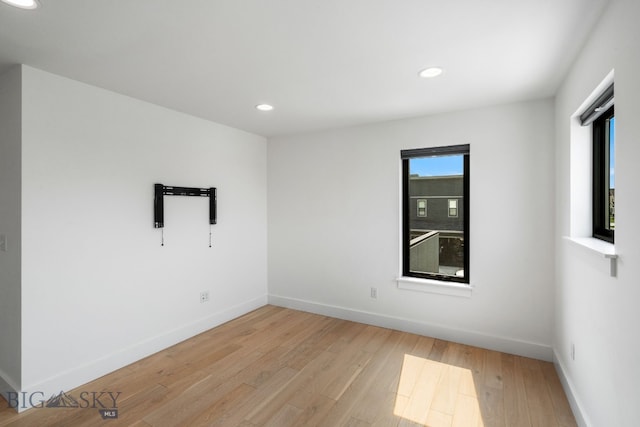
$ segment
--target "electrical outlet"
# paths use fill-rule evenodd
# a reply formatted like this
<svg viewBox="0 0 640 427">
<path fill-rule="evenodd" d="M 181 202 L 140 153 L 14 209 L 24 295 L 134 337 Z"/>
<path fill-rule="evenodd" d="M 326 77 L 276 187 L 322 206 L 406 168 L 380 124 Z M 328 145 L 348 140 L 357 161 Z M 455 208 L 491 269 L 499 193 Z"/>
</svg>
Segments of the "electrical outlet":
<svg viewBox="0 0 640 427">
<path fill-rule="evenodd" d="M 200 302 L 203 303 L 208 302 L 209 300 L 209 291 L 204 291 L 200 293 Z"/>
<path fill-rule="evenodd" d="M 370 290 L 370 297 L 374 299 L 377 299 L 377 288 L 373 287 L 371 287 Z"/>
<path fill-rule="evenodd" d="M 573 343 L 571 343 L 571 360 L 574 361 L 575 361 L 575 344 Z"/>
</svg>

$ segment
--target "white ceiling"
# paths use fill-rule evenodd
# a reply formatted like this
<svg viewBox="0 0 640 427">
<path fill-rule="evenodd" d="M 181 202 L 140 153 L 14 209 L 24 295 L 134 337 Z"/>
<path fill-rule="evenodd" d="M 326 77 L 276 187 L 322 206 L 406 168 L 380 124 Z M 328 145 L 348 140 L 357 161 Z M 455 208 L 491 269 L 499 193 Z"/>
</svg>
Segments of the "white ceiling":
<svg viewBox="0 0 640 427">
<path fill-rule="evenodd" d="M 283 135 L 416 116 L 553 95 L 565 73 L 608 0 L 165 0 L 40 0 L 41 7 L 33 11 L 18 10 L 0 2 L 0 71 L 17 62 L 264 136 Z M 432 64 L 445 67 L 445 75 L 431 80 L 417 78 L 418 71 Z M 255 104 L 272 103 L 276 109 L 269 113 L 255 111 Z"/>
</svg>

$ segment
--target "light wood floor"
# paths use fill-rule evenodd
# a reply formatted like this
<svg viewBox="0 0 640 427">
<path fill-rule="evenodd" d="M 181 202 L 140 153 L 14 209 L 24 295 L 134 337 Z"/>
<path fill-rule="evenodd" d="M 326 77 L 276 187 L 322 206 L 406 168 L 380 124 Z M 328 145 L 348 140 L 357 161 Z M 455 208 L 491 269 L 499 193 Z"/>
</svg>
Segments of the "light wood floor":
<svg viewBox="0 0 640 427">
<path fill-rule="evenodd" d="M 265 307 L 188 340 L 67 393 L 78 398 L 82 392 L 101 391 L 122 392 L 117 401 L 118 420 L 103 420 L 96 409 L 68 408 L 37 408 L 18 414 L 0 399 L 0 426 L 94 426 L 98 425 L 173 426 L 356 426 L 458 426 L 465 427 L 572 426 L 576 424 L 552 364 L 540 361 L 400 332 L 272 306 Z"/>
</svg>

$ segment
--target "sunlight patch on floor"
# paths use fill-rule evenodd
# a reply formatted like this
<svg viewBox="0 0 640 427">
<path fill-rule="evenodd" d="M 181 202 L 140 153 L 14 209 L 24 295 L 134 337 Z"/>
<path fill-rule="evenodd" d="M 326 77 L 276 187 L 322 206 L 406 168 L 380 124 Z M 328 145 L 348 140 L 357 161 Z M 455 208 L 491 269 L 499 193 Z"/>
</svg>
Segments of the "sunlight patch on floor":
<svg viewBox="0 0 640 427">
<path fill-rule="evenodd" d="M 436 427 L 444 426 L 451 427 L 484 427 L 472 373 L 469 369 L 462 368 L 423 358 L 405 354 L 397 392 L 394 410 L 395 415 L 416 423 Z"/>
</svg>

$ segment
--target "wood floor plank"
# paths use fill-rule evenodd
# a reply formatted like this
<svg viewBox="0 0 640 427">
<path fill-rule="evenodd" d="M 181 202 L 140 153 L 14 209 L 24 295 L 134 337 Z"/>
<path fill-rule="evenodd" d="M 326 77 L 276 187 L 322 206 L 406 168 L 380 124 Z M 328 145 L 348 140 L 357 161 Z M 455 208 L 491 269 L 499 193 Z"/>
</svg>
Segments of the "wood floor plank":
<svg viewBox="0 0 640 427">
<path fill-rule="evenodd" d="M 430 337 L 419 336 L 415 346 L 410 352 L 411 356 L 420 357 L 425 359 L 429 358 L 432 360 L 439 360 L 443 357 L 439 356 L 436 356 L 436 354 L 444 353 L 446 349 L 447 342 L 434 339 Z M 437 351 L 434 351 L 434 346 L 437 347 Z"/>
<path fill-rule="evenodd" d="M 361 398 L 362 403 L 354 408 L 353 415 L 357 418 L 375 425 L 397 425 L 398 421 L 408 399 L 408 394 L 399 397 L 400 380 L 405 381 L 403 373 L 403 367 L 408 357 L 414 357 L 422 351 L 428 354 L 434 339 L 427 339 L 423 340 L 420 336 L 411 349 L 408 349 L 410 342 L 406 347 L 400 346 L 387 358 L 385 369 L 378 374 L 375 386 L 369 388 Z"/>
<path fill-rule="evenodd" d="M 298 370 L 302 369 L 309 360 L 327 350 L 332 343 L 336 340 L 339 335 L 340 327 L 343 323 L 343 321 L 336 319 L 330 319 L 323 329 L 313 334 L 301 344 L 299 348 L 296 348 L 296 355 L 288 362 L 288 366 Z"/>
<path fill-rule="evenodd" d="M 512 427 L 545 426 L 575 427 L 576 423 L 552 364 L 445 341 L 273 306 L 266 306 L 68 392 L 76 396 L 81 390 L 121 392 L 118 402 L 118 419 L 103 420 L 96 409 L 66 408 L 31 409 L 19 415 L 0 398 L 0 426 L 137 426 L 141 427 L 166 426 L 317 426 L 338 427 L 351 426 Z"/>
<path fill-rule="evenodd" d="M 540 367 L 540 362 L 536 360 L 528 358 L 520 357 L 527 400 L 532 427 L 557 427 L 558 423 L 554 411 L 553 405 L 544 380 L 544 376 Z"/>
<path fill-rule="evenodd" d="M 399 385 L 403 377 L 410 378 L 410 374 L 403 368 L 408 358 L 416 358 L 412 355 L 421 345 L 419 341 L 420 337 L 416 339 L 405 339 L 408 337 L 403 337 L 391 347 L 391 351 L 387 351 L 388 345 L 381 348 L 376 354 L 376 363 L 383 364 L 384 368 L 375 374 L 375 383 L 362 389 L 355 387 L 354 391 L 359 394 L 357 398 L 359 403 L 352 406 L 349 412 L 354 417 L 370 424 L 385 425 L 396 425 L 401 418 L 401 414 L 409 400 L 410 393 L 405 396 L 398 393 Z M 359 380 L 366 385 L 366 380 L 370 373 Z"/>
<path fill-rule="evenodd" d="M 483 350 L 485 356 L 484 360 L 485 364 L 482 372 L 483 376 L 483 385 L 487 387 L 503 390 L 502 367 L 501 353 L 489 350 Z"/>
<path fill-rule="evenodd" d="M 430 411 L 435 411 L 439 413 L 450 415 L 454 414 L 463 373 L 463 368 L 444 364 L 443 367 L 443 371 L 436 389 L 430 409 Z"/>
<path fill-rule="evenodd" d="M 350 417 L 352 418 L 349 418 L 345 425 L 345 427 L 367 427 L 371 425 L 369 424 L 356 418 Z"/>
<path fill-rule="evenodd" d="M 577 427 L 577 424 L 572 412 L 568 401 L 563 389 L 557 373 L 553 364 L 542 362 L 540 364 L 554 409 L 555 414 L 559 424 L 562 427 Z"/>
<path fill-rule="evenodd" d="M 262 353 L 244 347 L 243 357 L 238 358 L 235 352 L 222 358 L 218 358 L 202 372 L 208 374 L 205 378 L 190 386 L 188 381 L 184 382 L 177 387 L 169 386 L 171 391 L 180 390 L 179 394 L 172 398 L 171 403 L 166 405 L 150 414 L 143 419 L 151 424 L 156 424 L 163 420 L 170 420 L 177 425 L 190 417 L 184 412 L 202 412 L 207 406 L 215 404 L 219 399 L 223 399 L 225 395 L 240 384 L 240 380 L 233 381 L 234 377 L 251 365 L 262 357 Z M 183 389 L 184 385 L 189 388 Z"/>
<path fill-rule="evenodd" d="M 444 369 L 444 365 L 439 362 L 423 359 L 423 365 L 411 394 L 409 400 L 405 409 L 401 416 L 412 421 L 422 424 L 426 424 L 427 419 L 430 408 Z"/>
<path fill-rule="evenodd" d="M 502 354 L 503 384 L 505 416 L 505 423 L 507 426 L 520 427 L 527 427 L 531 426 L 531 422 L 529 413 L 529 409 L 522 370 L 519 357 L 507 354 Z"/>
<path fill-rule="evenodd" d="M 478 400 L 483 422 L 486 427 L 505 427 L 504 403 L 502 371 L 501 353 L 489 350 L 474 348 L 473 353 L 477 353 L 481 367 L 475 370 L 475 379 Z"/>
<path fill-rule="evenodd" d="M 184 392 L 172 399 L 166 404 L 144 416 L 143 420 L 151 425 L 157 426 L 163 423 L 166 425 L 177 425 L 193 416 L 194 413 L 199 413 L 203 411 L 219 397 L 216 393 L 216 388 L 220 385 L 210 373 L 208 376 L 187 388 Z"/>
<path fill-rule="evenodd" d="M 395 427 L 401 419 L 399 415 L 396 415 L 396 407 L 399 413 L 405 407 L 398 403 L 398 395 L 394 392 L 388 391 L 374 400 L 370 400 L 365 397 L 364 402 L 372 402 L 371 406 L 375 406 L 374 410 L 366 411 L 368 413 L 376 412 L 371 422 L 371 426 L 382 427 L 380 426 L 391 427 Z"/>
<path fill-rule="evenodd" d="M 332 409 L 336 402 L 336 401 L 321 394 L 317 394 L 313 400 L 304 408 L 299 416 L 293 421 L 292 425 L 297 426 L 316 426 L 321 420 L 325 418 L 328 412 Z"/>
<path fill-rule="evenodd" d="M 279 335 L 275 341 L 278 347 L 282 347 L 299 352 L 302 346 L 307 345 L 309 341 L 314 342 L 310 338 L 317 335 L 322 336 L 325 332 L 325 327 L 331 323 L 331 319 L 314 315 L 308 314 L 311 317 L 302 317 L 292 322 L 293 326 Z M 320 339 L 316 337 L 315 340 Z"/>
<path fill-rule="evenodd" d="M 505 423 L 503 390 L 484 386 L 479 386 L 479 392 L 478 401 L 482 419 L 485 427 L 507 427 Z"/>
<path fill-rule="evenodd" d="M 126 425 L 133 424 L 138 420 L 141 420 L 147 413 L 164 405 L 168 400 L 168 394 L 169 390 L 165 387 L 158 384 L 124 400 L 118 404 L 118 409 L 119 413 L 118 424 Z M 95 425 L 94 419 L 90 419 L 91 423 L 86 425 L 91 426 Z"/>
<path fill-rule="evenodd" d="M 255 387 L 255 391 L 251 394 L 242 399 L 239 405 L 232 410 L 220 415 L 218 418 L 210 423 L 210 427 L 217 426 L 233 426 L 241 424 L 250 412 L 263 402 L 267 400 L 285 386 L 299 371 L 287 367 L 283 367 L 266 381 Z"/>
<path fill-rule="evenodd" d="M 401 418 L 397 425 L 399 426 L 397 427 L 420 427 L 424 426 L 424 424 L 416 422 L 406 418 Z"/>
<path fill-rule="evenodd" d="M 444 354 L 441 360 L 446 363 L 462 368 L 467 369 L 471 369 L 471 347 L 466 345 L 450 342 L 447 346 Z"/>
<path fill-rule="evenodd" d="M 197 412 L 199 417 L 210 412 L 220 415 L 229 407 L 233 408 L 242 402 L 234 402 L 228 403 L 229 395 L 234 396 L 248 394 L 256 388 L 244 382 L 252 373 L 251 368 L 263 355 L 257 352 L 251 352 L 239 360 L 227 359 L 224 364 L 216 363 L 205 370 L 210 373 L 206 380 L 206 392 L 208 396 L 200 397 L 201 390 L 196 390 L 189 388 L 173 399 L 172 404 L 155 412 L 155 420 L 144 418 L 150 423 L 155 424 L 157 420 L 162 420 L 175 410 L 175 406 L 190 407 L 189 411 L 193 413 Z M 180 423 L 192 424 L 186 421 L 192 418 L 180 419 Z M 211 424 L 211 419 L 205 424 Z"/>
<path fill-rule="evenodd" d="M 472 397 L 476 400 L 478 397 L 478 392 L 476 386 L 476 382 L 473 374 L 471 369 L 466 368 L 462 368 L 460 372 L 460 379 L 459 394 L 460 394 Z"/>
<path fill-rule="evenodd" d="M 429 353 L 428 358 L 432 360 L 439 361 L 442 359 L 448 346 L 448 342 L 440 339 L 435 339 L 433 343 Z"/>
<path fill-rule="evenodd" d="M 338 356 L 336 353 L 326 351 L 312 360 L 301 370 L 283 387 L 277 393 L 257 407 L 245 418 L 249 421 L 258 425 L 262 425 L 273 417 L 298 394 L 303 393 L 309 388 L 315 388 L 315 379 L 320 376 L 321 372 L 329 367 L 334 359 Z"/>
<path fill-rule="evenodd" d="M 408 397 L 411 396 L 418 380 L 426 359 L 408 354 L 403 357 L 400 380 L 398 387 L 397 394 Z"/>
<path fill-rule="evenodd" d="M 347 360 L 341 358 L 336 360 L 333 367 L 327 373 L 332 379 L 320 390 L 320 394 L 334 400 L 338 401 L 351 385 L 367 366 L 373 356 L 369 353 L 361 351 L 356 354 Z"/>
<path fill-rule="evenodd" d="M 375 333 L 367 343 L 367 344 L 362 347 L 362 351 L 369 353 L 374 353 L 378 351 L 382 347 L 386 341 L 391 331 L 390 329 L 375 327 Z"/>
<path fill-rule="evenodd" d="M 283 347 L 276 347 L 263 354 L 251 364 L 246 366 L 241 372 L 244 379 L 244 382 L 257 388 L 258 387 L 267 382 L 277 373 L 281 371 L 284 366 L 285 368 L 288 358 L 291 353 L 290 349 Z"/>
<path fill-rule="evenodd" d="M 452 427 L 472 427 L 480 425 L 483 425 L 482 415 L 477 401 L 474 397 L 466 395 L 460 395 L 452 421 Z"/>
<path fill-rule="evenodd" d="M 323 373 L 332 379 L 319 391 L 325 396 L 335 400 L 339 399 L 353 382 L 360 374 L 372 358 L 372 352 L 376 349 L 375 345 L 383 345 L 379 339 L 378 328 L 373 326 L 367 326 L 351 339 L 350 345 L 341 351 L 331 367 Z M 363 351 L 366 347 L 370 351 Z M 333 351 L 330 347 L 327 351 Z"/>
<path fill-rule="evenodd" d="M 350 420 L 354 411 L 361 405 L 365 403 L 363 397 L 367 392 L 375 383 L 377 377 L 391 358 L 396 357 L 400 357 L 410 350 L 416 343 L 417 337 L 401 333 L 395 331 L 390 334 L 385 346 L 377 352 L 360 376 L 353 382 L 348 390 L 343 394 L 330 413 L 323 419 L 319 425 L 329 427 L 340 426 Z"/>
<path fill-rule="evenodd" d="M 367 329 L 367 325 L 351 322 L 346 322 L 336 329 L 337 338 L 333 342 L 326 350 L 336 353 L 340 353 L 346 349 L 350 348 L 350 343 L 357 337 L 366 329 Z"/>
<path fill-rule="evenodd" d="M 218 419 L 223 417 L 224 414 L 235 409 L 236 407 L 241 405 L 243 399 L 255 392 L 255 387 L 242 383 L 235 387 L 228 393 L 210 405 L 204 410 L 199 413 L 195 413 L 190 417 L 182 421 L 180 425 L 188 427 L 191 426 L 210 425 Z"/>
<path fill-rule="evenodd" d="M 430 427 L 451 427 L 453 420 L 453 414 L 444 413 L 434 410 L 430 410 L 428 415 L 426 424 Z"/>
<path fill-rule="evenodd" d="M 260 423 L 259 425 L 267 427 L 284 427 L 295 426 L 294 421 L 302 414 L 302 410 L 292 405 L 286 404 L 275 413 L 275 415 L 264 423 Z"/>
</svg>

